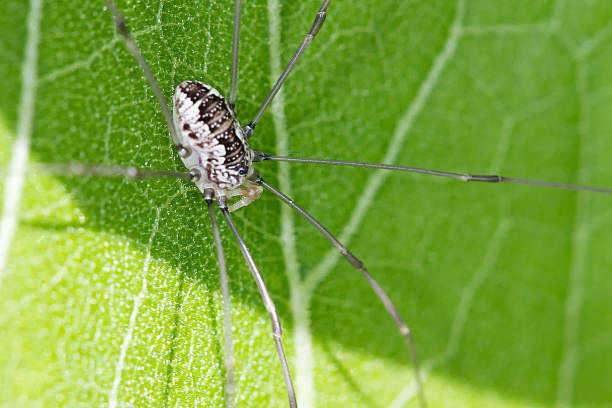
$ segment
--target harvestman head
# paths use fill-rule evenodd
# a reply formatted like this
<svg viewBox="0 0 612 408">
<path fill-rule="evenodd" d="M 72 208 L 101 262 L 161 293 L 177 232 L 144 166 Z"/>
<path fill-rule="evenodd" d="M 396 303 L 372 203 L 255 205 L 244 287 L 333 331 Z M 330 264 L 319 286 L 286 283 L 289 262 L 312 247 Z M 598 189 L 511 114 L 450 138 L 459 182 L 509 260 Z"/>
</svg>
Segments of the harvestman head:
<svg viewBox="0 0 612 408">
<path fill-rule="evenodd" d="M 262 179 L 253 164 L 264 161 L 280 161 L 361 167 L 417 173 L 461 180 L 494 183 L 503 182 L 608 194 L 612 194 L 612 189 L 492 175 L 474 175 L 402 166 L 335 160 L 285 157 L 269 155 L 251 149 L 247 143 L 257 124 L 303 53 L 322 27 L 331 0 L 324 0 L 317 13 L 311 28 L 251 122 L 243 128 L 238 122 L 234 108 L 237 87 L 239 30 L 240 26 L 241 0 L 235 0 L 230 97 L 228 101 L 213 87 L 197 81 L 185 81 L 178 85 L 174 93 L 172 113 L 153 74 L 129 32 L 128 26 L 113 0 L 105 0 L 117 28 L 129 50 L 140 66 L 158 100 L 172 140 L 188 172 L 163 171 L 76 164 L 55 167 L 60 171 L 68 171 L 75 174 L 90 174 L 136 178 L 174 177 L 192 181 L 202 193 L 207 204 L 215 241 L 224 305 L 224 353 L 226 373 L 225 400 L 227 406 L 234 407 L 235 382 L 228 282 L 225 260 L 220 234 L 213 206 L 215 202 L 230 227 L 257 285 L 264 304 L 271 318 L 273 335 L 285 382 L 290 407 L 297 407 L 295 393 L 282 341 L 282 329 L 275 307 L 256 265 L 229 212 L 247 205 L 258 198 L 265 188 L 292 208 L 314 226 L 367 281 L 396 324 L 399 331 L 405 338 L 409 346 L 421 407 L 426 405 L 416 352 L 410 330 L 391 300 L 359 259 L 354 255 L 311 215 L 289 198 Z M 228 199 L 239 197 L 238 201 L 228 205 Z"/>
</svg>

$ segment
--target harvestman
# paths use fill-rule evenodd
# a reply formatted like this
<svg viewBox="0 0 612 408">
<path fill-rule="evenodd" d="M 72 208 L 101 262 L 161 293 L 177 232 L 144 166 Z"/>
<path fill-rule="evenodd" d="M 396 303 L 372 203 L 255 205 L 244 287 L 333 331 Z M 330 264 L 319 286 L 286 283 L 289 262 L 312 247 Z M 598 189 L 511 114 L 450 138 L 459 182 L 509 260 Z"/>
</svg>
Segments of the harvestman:
<svg viewBox="0 0 612 408">
<path fill-rule="evenodd" d="M 224 325 L 224 354 L 226 373 L 225 400 L 228 406 L 233 406 L 235 390 L 234 365 L 228 281 L 225 259 L 213 203 L 218 206 L 231 229 L 255 281 L 265 306 L 271 318 L 273 335 L 285 382 L 290 407 L 297 407 L 295 393 L 283 345 L 281 324 L 273 302 L 255 263 L 229 212 L 247 205 L 258 198 L 265 188 L 303 217 L 327 239 L 352 267 L 361 273 L 384 306 L 407 341 L 415 374 L 417 390 L 421 407 L 426 404 L 418 362 L 411 331 L 388 296 L 359 259 L 354 255 L 312 216 L 288 197 L 262 179 L 252 163 L 264 161 L 279 161 L 360 167 L 417 173 L 460 180 L 493 183 L 502 182 L 598 193 L 612 194 L 612 189 L 492 175 L 475 175 L 401 166 L 336 160 L 272 156 L 251 149 L 247 142 L 257 124 L 304 52 L 323 25 L 331 0 L 324 0 L 317 13 L 313 24 L 251 122 L 243 128 L 237 121 L 234 108 L 237 90 L 239 32 L 240 26 L 241 0 L 235 0 L 230 93 L 227 101 L 214 87 L 195 81 L 185 81 L 178 85 L 174 94 L 172 114 L 156 79 L 130 33 L 128 26 L 113 0 L 105 0 L 116 26 L 126 46 L 137 62 L 153 90 L 162 110 L 172 141 L 189 172 L 161 171 L 78 164 L 52 166 L 51 170 L 82 174 L 136 178 L 173 177 L 193 181 L 202 193 L 207 205 L 216 247 L 223 299 Z M 239 196 L 239 201 L 229 205 L 228 199 Z"/>
</svg>

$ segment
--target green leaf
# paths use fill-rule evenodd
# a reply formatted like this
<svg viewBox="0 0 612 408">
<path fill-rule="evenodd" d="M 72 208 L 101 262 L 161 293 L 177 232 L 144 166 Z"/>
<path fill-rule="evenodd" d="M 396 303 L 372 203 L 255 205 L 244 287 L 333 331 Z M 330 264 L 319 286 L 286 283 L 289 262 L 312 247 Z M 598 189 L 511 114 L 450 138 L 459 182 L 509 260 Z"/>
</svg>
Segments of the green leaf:
<svg viewBox="0 0 612 408">
<path fill-rule="evenodd" d="M 129 181 L 118 179 L 48 175 L 39 163 L 60 162 L 131 165 L 154 169 L 182 169 L 153 93 L 115 31 L 102 2 L 56 0 L 43 2 L 35 93 L 36 99 L 29 164 L 16 231 L 5 268 L 0 273 L 0 363 L 4 368 L 0 397 L 3 407 L 149 406 L 156 407 L 223 406 L 224 387 L 222 309 L 212 235 L 203 200 L 192 184 L 174 180 Z M 612 75 L 612 4 L 608 0 L 450 1 L 335 0 L 325 24 L 249 143 L 267 153 L 376 162 L 389 159 L 396 164 L 611 187 Z M 425 390 L 431 407 L 611 406 L 612 338 L 610 196 L 522 186 L 469 183 L 349 168 L 261 163 L 257 168 L 268 181 L 282 188 L 340 238 L 362 259 L 399 308 L 413 332 L 425 376 Z M 280 311 L 292 371 L 302 407 L 417 407 L 408 348 L 366 282 L 305 222 L 285 209 L 268 193 L 234 215 Z M 118 4 L 168 100 L 179 82 L 195 78 L 228 93 L 233 4 L 229 1 L 157 2 L 134 0 Z M 244 125 L 252 118 L 279 72 L 311 24 L 319 1 L 245 1 L 242 19 L 238 116 Z M 230 272 L 240 407 L 286 406 L 286 396 L 265 307 L 226 224 L 221 224 Z M 4 0 L 0 6 L 0 160 L 6 169 L 20 122 L 21 70 L 26 54 L 28 4 L 22 0 Z"/>
</svg>

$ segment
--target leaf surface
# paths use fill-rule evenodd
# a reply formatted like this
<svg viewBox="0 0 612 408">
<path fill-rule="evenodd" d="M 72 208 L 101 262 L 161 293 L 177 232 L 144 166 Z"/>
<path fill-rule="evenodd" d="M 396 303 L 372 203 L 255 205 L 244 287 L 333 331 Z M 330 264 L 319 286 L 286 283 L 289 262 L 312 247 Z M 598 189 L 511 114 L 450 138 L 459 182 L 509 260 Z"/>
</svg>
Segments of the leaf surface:
<svg viewBox="0 0 612 408">
<path fill-rule="evenodd" d="M 0 364 L 5 367 L 0 399 L 5 407 L 63 406 L 223 406 L 222 309 L 212 234 L 202 198 L 191 184 L 174 180 L 131 181 L 96 177 L 50 176 L 39 163 L 70 162 L 129 165 L 154 169 L 182 169 L 153 94 L 113 27 L 101 2 L 43 2 L 30 163 L 19 213 L 18 227 L 0 283 Z M 533 1 L 439 0 L 426 2 L 361 0 L 335 0 L 323 28 L 251 139 L 251 147 L 268 153 L 377 162 L 611 187 L 612 75 L 612 4 L 607 1 Z M 431 406 L 486 407 L 612 406 L 612 392 L 608 384 L 612 346 L 610 196 L 511 185 L 484 185 L 348 168 L 260 163 L 261 176 L 290 195 L 344 241 L 363 261 L 396 303 L 412 329 L 425 376 L 425 389 Z M 234 216 L 277 304 L 285 330 L 285 340 L 302 407 L 417 407 L 408 349 L 369 287 L 307 223 L 290 213 L 268 193 Z M 157 2 L 119 1 L 119 7 L 168 99 L 179 82 L 196 78 L 228 93 L 233 5 L 230 1 Z M 247 1 L 243 11 L 237 115 L 247 124 L 311 23 L 318 6 L 317 1 Z M 226 224 L 221 224 L 230 272 L 240 407 L 286 406 L 286 397 L 265 308 Z M 6 166 L 12 157 L 11 142 L 19 125 L 20 71 L 25 59 L 27 4 L 22 0 L 7 0 L 0 5 L 1 163 Z"/>
</svg>

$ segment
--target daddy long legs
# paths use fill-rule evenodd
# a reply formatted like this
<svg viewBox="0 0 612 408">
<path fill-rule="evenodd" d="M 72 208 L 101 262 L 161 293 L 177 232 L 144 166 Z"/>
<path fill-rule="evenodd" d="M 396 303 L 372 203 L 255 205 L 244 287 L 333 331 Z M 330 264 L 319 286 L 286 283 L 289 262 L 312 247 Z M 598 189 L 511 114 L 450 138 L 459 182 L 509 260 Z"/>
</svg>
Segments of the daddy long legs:
<svg viewBox="0 0 612 408">
<path fill-rule="evenodd" d="M 95 169 L 92 167 L 90 167 L 86 170 L 92 170 L 89 172 L 95 173 Z M 267 156 L 258 156 L 258 158 L 267 158 Z M 255 133 L 255 138 L 258 134 L 259 133 Z M 257 139 L 253 139 L 253 143 L 255 143 L 255 140 Z M 78 168 L 76 170 L 77 172 L 80 171 Z M 329 169 L 331 170 L 327 170 L 325 171 L 330 171 L 334 169 Z M 263 169 L 263 167 L 260 167 L 258 168 Z M 268 153 L 267 151 L 264 153 Z M 230 93 L 231 95 L 231 92 Z M 239 108 L 239 105 L 238 106 Z M 263 163 L 262 164 L 263 166 Z"/>
</svg>

